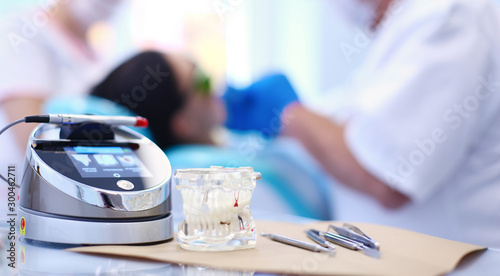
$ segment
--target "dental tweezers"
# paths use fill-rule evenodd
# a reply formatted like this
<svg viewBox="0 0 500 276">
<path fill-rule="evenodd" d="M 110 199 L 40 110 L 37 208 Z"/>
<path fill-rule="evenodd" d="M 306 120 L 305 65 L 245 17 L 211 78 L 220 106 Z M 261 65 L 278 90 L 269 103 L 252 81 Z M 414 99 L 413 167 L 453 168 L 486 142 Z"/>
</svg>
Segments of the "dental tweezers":
<svg viewBox="0 0 500 276">
<path fill-rule="evenodd" d="M 364 245 L 375 249 L 380 250 L 380 246 L 378 242 L 374 240 L 367 235 L 357 227 L 353 225 L 345 223 L 344 222 L 344 227 L 340 227 L 333 225 L 329 225 L 328 230 L 332 229 L 336 232 L 342 236 L 364 244 Z"/>
<path fill-rule="evenodd" d="M 361 250 L 364 254 L 374 258 L 379 258 L 381 253 L 377 249 L 373 248 L 367 246 L 362 243 L 332 232 L 324 232 L 312 229 L 309 231 L 311 231 L 319 236 L 324 238 L 328 241 L 351 250 Z"/>
</svg>

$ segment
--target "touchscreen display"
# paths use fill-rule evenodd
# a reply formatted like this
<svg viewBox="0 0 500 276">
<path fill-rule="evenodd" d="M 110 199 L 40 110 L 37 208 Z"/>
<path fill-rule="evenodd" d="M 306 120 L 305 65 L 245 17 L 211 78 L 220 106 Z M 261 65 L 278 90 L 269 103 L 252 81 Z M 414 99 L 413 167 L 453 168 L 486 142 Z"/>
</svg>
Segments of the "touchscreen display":
<svg viewBox="0 0 500 276">
<path fill-rule="evenodd" d="M 97 147 L 77 146 L 75 147 L 64 147 L 65 151 L 80 174 L 82 178 L 109 178 L 132 177 L 152 177 L 151 173 L 141 161 L 131 148 L 123 147 Z"/>
</svg>

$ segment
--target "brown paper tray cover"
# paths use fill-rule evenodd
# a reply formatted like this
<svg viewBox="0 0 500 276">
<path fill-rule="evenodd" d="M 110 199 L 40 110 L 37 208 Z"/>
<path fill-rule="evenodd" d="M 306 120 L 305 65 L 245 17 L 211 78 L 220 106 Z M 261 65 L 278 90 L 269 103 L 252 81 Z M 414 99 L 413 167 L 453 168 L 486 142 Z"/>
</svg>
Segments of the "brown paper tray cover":
<svg viewBox="0 0 500 276">
<path fill-rule="evenodd" d="M 216 252 L 198 252 L 181 249 L 176 241 L 153 245 L 135 246 L 91 246 L 68 249 L 77 252 L 123 256 L 146 259 L 179 264 L 210 267 L 227 270 L 250 271 L 283 274 L 323 275 L 442 275 L 454 270 L 462 258 L 468 254 L 486 248 L 478 246 L 447 240 L 396 228 L 378 225 L 362 223 L 352 223 L 360 228 L 371 237 L 380 243 L 381 258 L 377 259 L 365 255 L 359 251 L 353 251 L 337 246 L 336 254 L 332 256 L 322 253 L 315 253 L 302 249 L 272 241 L 270 239 L 258 236 L 256 248 L 236 251 Z M 257 232 L 274 233 L 299 239 L 309 241 L 304 231 L 311 228 L 322 230 L 326 230 L 329 224 L 343 225 L 339 222 L 329 222 L 325 221 L 305 224 L 282 222 L 262 221 L 256 220 Z"/>
</svg>

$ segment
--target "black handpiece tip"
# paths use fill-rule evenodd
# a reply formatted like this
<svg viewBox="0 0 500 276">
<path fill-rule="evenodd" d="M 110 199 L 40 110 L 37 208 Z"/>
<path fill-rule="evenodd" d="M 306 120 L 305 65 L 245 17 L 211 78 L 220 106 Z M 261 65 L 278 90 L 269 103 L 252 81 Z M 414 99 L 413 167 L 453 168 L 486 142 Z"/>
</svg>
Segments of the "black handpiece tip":
<svg viewBox="0 0 500 276">
<path fill-rule="evenodd" d="M 49 115 L 38 115 L 34 116 L 26 116 L 25 118 L 25 122 L 28 123 L 49 123 L 50 118 Z"/>
</svg>

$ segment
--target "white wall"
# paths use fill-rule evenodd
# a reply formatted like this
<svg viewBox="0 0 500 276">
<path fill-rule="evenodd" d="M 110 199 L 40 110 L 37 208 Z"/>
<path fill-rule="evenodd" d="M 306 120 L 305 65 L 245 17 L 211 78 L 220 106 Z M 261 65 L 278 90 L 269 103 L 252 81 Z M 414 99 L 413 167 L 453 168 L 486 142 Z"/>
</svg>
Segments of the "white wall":
<svg viewBox="0 0 500 276">
<path fill-rule="evenodd" d="M 228 41 L 228 80 L 238 85 L 245 85 L 257 79 L 264 74 L 275 71 L 280 71 L 285 73 L 289 76 L 301 97 L 306 102 L 321 95 L 341 81 L 357 66 L 362 55 L 352 57 L 352 62 L 348 61 L 340 49 L 341 43 L 352 43 L 354 36 L 354 30 L 346 30 L 339 19 L 335 15 L 329 2 L 334 0 L 246 0 L 239 6 L 235 7 L 234 11 L 226 16 L 228 27 L 227 37 Z"/>
</svg>

